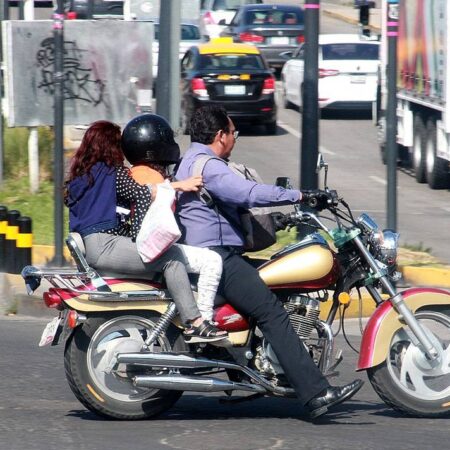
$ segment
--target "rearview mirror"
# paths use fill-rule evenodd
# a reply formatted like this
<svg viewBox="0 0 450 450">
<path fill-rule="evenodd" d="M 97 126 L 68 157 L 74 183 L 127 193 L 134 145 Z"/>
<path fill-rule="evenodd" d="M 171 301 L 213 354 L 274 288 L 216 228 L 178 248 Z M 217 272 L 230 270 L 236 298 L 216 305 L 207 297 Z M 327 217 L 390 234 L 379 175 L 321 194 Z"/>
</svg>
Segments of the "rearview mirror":
<svg viewBox="0 0 450 450">
<path fill-rule="evenodd" d="M 282 187 L 286 189 L 290 189 L 291 187 L 291 182 L 289 177 L 278 177 L 277 176 L 275 185 L 279 187 Z"/>
<path fill-rule="evenodd" d="M 219 19 L 218 25 L 223 25 L 221 26 L 228 25 L 227 21 L 225 20 L 227 19 L 221 19 L 220 21 Z"/>
<path fill-rule="evenodd" d="M 318 155 L 316 169 L 316 173 L 319 173 L 323 167 L 325 171 L 324 180 L 324 186 L 326 190 L 327 188 L 327 179 L 328 165 L 325 161 L 322 154 L 320 152 Z"/>
</svg>

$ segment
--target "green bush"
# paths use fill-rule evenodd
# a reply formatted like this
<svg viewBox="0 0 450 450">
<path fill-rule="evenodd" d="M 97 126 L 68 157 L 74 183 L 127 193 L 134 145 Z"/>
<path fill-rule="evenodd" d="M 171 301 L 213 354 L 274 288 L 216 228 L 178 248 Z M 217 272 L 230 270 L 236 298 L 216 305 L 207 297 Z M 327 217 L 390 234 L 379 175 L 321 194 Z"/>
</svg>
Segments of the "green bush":
<svg viewBox="0 0 450 450">
<path fill-rule="evenodd" d="M 28 176 L 28 148 L 29 128 L 9 128 L 5 127 L 4 132 L 4 179 L 9 180 L 16 179 L 24 176 Z M 52 160 L 54 136 L 51 127 L 38 127 L 40 179 L 43 181 L 51 179 L 53 159 Z"/>
</svg>

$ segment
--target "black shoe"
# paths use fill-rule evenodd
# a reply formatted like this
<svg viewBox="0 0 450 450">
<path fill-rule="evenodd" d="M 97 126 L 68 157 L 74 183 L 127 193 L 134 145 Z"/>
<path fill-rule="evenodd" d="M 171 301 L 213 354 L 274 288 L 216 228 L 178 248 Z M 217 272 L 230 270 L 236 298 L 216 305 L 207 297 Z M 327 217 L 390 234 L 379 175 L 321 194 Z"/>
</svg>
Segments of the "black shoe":
<svg viewBox="0 0 450 450">
<path fill-rule="evenodd" d="M 192 326 L 184 331 L 184 338 L 185 342 L 190 344 L 195 343 L 203 343 L 220 341 L 228 338 L 228 334 L 226 331 L 218 329 L 214 324 L 206 320 L 204 320 L 198 327 Z"/>
<path fill-rule="evenodd" d="M 307 405 L 310 410 L 310 418 L 314 419 L 328 412 L 329 408 L 349 399 L 360 390 L 364 383 L 362 380 L 358 379 L 348 384 L 340 387 L 338 386 L 335 387 L 331 386 L 316 397 L 309 401 Z"/>
</svg>

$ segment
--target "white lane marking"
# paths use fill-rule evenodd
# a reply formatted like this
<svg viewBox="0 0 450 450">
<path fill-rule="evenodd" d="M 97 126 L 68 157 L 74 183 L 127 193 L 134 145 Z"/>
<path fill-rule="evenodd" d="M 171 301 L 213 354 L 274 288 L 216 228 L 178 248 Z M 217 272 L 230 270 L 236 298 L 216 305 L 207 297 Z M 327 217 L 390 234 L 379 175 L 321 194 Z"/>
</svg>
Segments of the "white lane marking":
<svg viewBox="0 0 450 450">
<path fill-rule="evenodd" d="M 441 209 L 447 212 L 450 212 L 450 207 L 441 207 Z"/>
<path fill-rule="evenodd" d="M 336 153 L 322 146 L 320 146 L 320 152 L 324 153 L 322 154 L 332 155 L 336 155 Z"/>
<path fill-rule="evenodd" d="M 291 134 L 295 136 L 296 138 L 300 138 L 301 137 L 301 133 L 297 130 L 282 122 L 278 122 L 278 126 L 282 127 L 283 128 Z"/>
<path fill-rule="evenodd" d="M 288 125 L 283 122 L 278 122 L 278 126 L 279 126 L 283 128 L 291 134 L 295 136 L 295 137 L 299 139 L 301 138 L 301 134 L 299 131 Z M 324 154 L 331 155 L 335 155 L 336 153 L 322 146 L 320 146 L 320 151 Z"/>
<path fill-rule="evenodd" d="M 387 181 L 385 179 L 375 176 L 369 176 L 369 178 L 370 178 L 376 182 L 377 182 L 383 185 L 387 185 Z"/>
</svg>

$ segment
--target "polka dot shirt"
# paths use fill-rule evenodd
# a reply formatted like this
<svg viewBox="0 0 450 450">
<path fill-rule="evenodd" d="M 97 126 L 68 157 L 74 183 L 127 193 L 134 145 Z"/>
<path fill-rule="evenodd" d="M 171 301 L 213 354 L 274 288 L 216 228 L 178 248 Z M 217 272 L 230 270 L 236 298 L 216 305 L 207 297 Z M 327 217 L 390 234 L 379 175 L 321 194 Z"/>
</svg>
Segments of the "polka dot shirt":
<svg viewBox="0 0 450 450">
<path fill-rule="evenodd" d="M 119 215 L 119 224 L 115 229 L 104 230 L 105 233 L 130 237 L 135 241 L 145 215 L 151 203 L 151 195 L 152 191 L 150 185 L 146 186 L 141 185 L 134 181 L 130 174 L 129 169 L 125 167 L 117 167 L 116 184 L 117 206 L 132 210 L 131 215 L 127 216 Z"/>
</svg>

